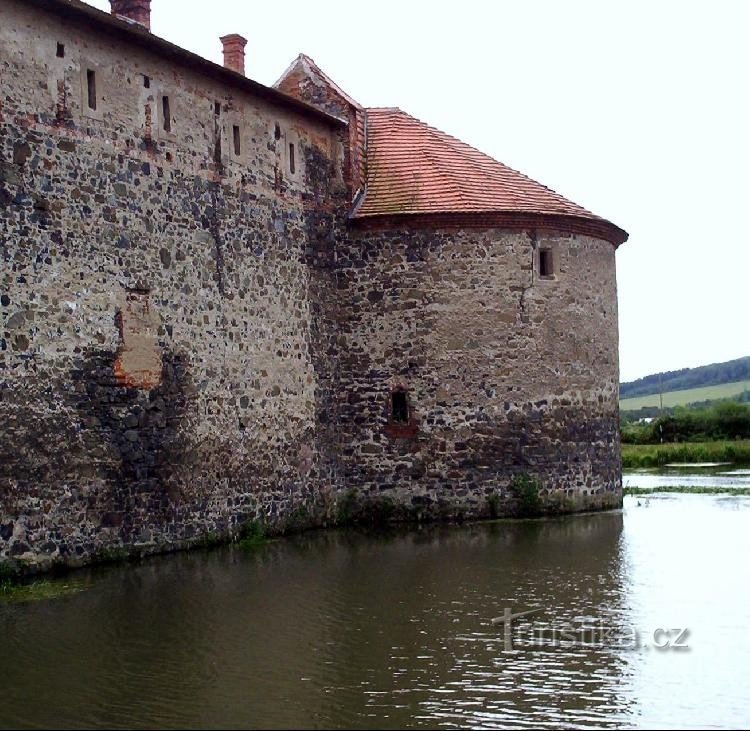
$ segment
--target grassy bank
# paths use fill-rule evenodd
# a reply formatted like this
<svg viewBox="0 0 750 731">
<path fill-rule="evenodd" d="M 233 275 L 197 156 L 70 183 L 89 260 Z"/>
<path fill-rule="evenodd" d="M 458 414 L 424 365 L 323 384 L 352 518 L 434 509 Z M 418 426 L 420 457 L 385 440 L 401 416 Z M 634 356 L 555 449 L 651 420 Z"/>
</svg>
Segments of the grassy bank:
<svg viewBox="0 0 750 731">
<path fill-rule="evenodd" d="M 637 496 L 646 496 L 656 494 L 672 493 L 683 494 L 733 495 L 738 496 L 746 496 L 750 495 L 750 488 L 707 487 L 683 486 L 670 486 L 666 487 L 645 488 L 637 487 L 626 487 L 623 491 L 624 495 Z"/>
<path fill-rule="evenodd" d="M 627 444 L 622 444 L 622 460 L 624 468 L 657 467 L 673 463 L 727 462 L 745 464 L 750 464 L 750 439 L 739 441 L 721 441 L 655 445 Z"/>
</svg>

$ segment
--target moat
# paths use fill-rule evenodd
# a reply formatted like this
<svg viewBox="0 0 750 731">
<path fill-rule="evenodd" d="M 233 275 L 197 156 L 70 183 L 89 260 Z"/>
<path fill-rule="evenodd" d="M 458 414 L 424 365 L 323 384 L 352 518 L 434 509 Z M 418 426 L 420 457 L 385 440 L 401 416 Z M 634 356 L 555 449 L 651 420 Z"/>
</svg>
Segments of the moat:
<svg viewBox="0 0 750 731">
<path fill-rule="evenodd" d="M 150 559 L 139 564 L 80 571 L 59 579 L 60 596 L 40 601 L 0 604 L 1 727 L 140 728 L 225 727 L 549 727 L 728 727 L 745 725 L 750 717 L 748 682 L 750 600 L 750 498 L 730 495 L 666 495 L 625 499 L 625 510 L 545 520 L 428 527 L 376 535 L 349 531 L 315 532 L 273 541 L 251 552 L 227 548 Z M 514 623 L 510 647 L 506 647 L 503 628 L 491 622 L 510 607 L 515 613 L 539 607 L 543 611 Z"/>
</svg>

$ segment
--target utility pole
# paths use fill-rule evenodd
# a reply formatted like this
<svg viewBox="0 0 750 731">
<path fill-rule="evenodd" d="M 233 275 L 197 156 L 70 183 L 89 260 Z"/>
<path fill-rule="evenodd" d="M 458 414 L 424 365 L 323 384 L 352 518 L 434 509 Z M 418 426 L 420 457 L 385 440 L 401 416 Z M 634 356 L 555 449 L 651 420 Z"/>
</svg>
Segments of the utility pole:
<svg viewBox="0 0 750 731">
<path fill-rule="evenodd" d="M 660 394 L 659 392 L 660 400 L 660 415 L 663 416 L 663 374 L 661 373 L 659 374 Z"/>
</svg>

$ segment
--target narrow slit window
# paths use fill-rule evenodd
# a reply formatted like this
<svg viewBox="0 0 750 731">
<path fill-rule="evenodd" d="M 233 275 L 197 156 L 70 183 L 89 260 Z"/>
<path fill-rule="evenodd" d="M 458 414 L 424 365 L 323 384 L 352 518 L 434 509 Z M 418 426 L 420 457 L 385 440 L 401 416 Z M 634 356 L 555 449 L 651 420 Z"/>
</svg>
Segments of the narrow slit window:
<svg viewBox="0 0 750 731">
<path fill-rule="evenodd" d="M 222 162 L 222 132 L 220 120 L 221 108 L 221 102 L 215 102 L 214 105 L 214 161 L 216 165 L 221 166 Z"/>
<path fill-rule="evenodd" d="M 64 58 L 65 56 L 65 47 L 63 43 L 58 42 L 57 45 L 57 49 L 56 54 L 58 58 Z"/>
<path fill-rule="evenodd" d="M 87 85 L 88 107 L 93 110 L 97 110 L 96 78 L 95 71 L 88 69 L 86 73 L 87 77 Z"/>
<path fill-rule="evenodd" d="M 143 81 L 144 88 L 150 88 L 150 77 L 144 74 Z"/>
<path fill-rule="evenodd" d="M 554 275 L 552 251 L 548 249 L 541 249 L 539 253 L 539 274 L 543 277 L 551 277 Z"/>
<path fill-rule="evenodd" d="M 162 96 L 162 103 L 163 129 L 167 132 L 171 132 L 172 125 L 171 122 L 171 118 L 170 101 L 168 96 Z"/>
<path fill-rule="evenodd" d="M 237 156 L 241 155 L 241 142 L 240 127 L 237 125 L 233 125 L 233 136 L 234 152 Z"/>
<path fill-rule="evenodd" d="M 401 423 L 406 424 L 409 420 L 409 408 L 407 395 L 405 391 L 396 391 L 392 393 L 391 400 L 391 420 L 395 423 Z"/>
<path fill-rule="evenodd" d="M 295 147 L 294 143 L 289 143 L 289 163 L 290 173 L 295 175 Z"/>
</svg>

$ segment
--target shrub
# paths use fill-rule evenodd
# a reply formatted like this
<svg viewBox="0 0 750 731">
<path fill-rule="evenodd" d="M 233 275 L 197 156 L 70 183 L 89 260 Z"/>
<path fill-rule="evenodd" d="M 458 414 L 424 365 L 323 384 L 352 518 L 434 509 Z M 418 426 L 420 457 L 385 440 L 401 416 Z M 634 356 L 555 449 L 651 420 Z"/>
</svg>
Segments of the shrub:
<svg viewBox="0 0 750 731">
<path fill-rule="evenodd" d="M 256 548 L 266 543 L 267 539 L 265 528 L 261 522 L 252 520 L 245 523 L 240 530 L 238 540 L 238 544 L 242 549 L 251 550 Z"/>
<path fill-rule="evenodd" d="M 357 490 L 353 488 L 344 493 L 337 503 L 337 524 L 342 525 L 358 525 L 383 526 L 392 521 L 397 511 L 397 507 L 391 498 L 386 496 L 379 497 L 361 496 Z"/>
<path fill-rule="evenodd" d="M 716 440 L 743 439 L 750 439 L 750 406 L 736 401 L 719 401 L 707 408 L 699 409 L 684 407 L 675 407 L 671 413 L 662 416 L 647 425 L 629 423 L 626 419 L 621 426 L 621 439 L 624 444 L 657 444 L 671 442 L 704 442 Z"/>
<path fill-rule="evenodd" d="M 540 495 L 541 483 L 537 480 L 524 473 L 514 476 L 510 484 L 509 488 L 512 495 L 517 502 L 518 508 L 518 514 L 523 517 L 528 517 L 539 515 L 541 511 L 541 499 Z"/>
<path fill-rule="evenodd" d="M 343 525 L 354 522 L 358 508 L 358 491 L 354 488 L 350 488 L 337 502 L 336 523 Z"/>
<path fill-rule="evenodd" d="M 395 506 L 392 500 L 388 497 L 382 497 L 380 498 L 367 500 L 362 507 L 361 517 L 361 521 L 372 526 L 383 526 L 390 522 L 394 515 L 395 511 Z"/>
<path fill-rule="evenodd" d="M 498 518 L 500 514 L 500 497 L 494 492 L 487 497 L 488 509 L 489 514 L 492 519 Z"/>
</svg>

